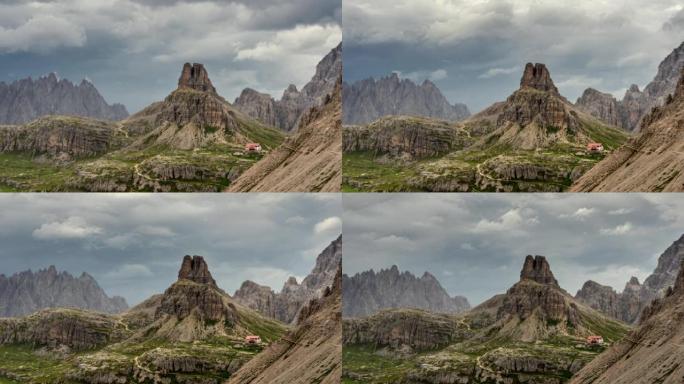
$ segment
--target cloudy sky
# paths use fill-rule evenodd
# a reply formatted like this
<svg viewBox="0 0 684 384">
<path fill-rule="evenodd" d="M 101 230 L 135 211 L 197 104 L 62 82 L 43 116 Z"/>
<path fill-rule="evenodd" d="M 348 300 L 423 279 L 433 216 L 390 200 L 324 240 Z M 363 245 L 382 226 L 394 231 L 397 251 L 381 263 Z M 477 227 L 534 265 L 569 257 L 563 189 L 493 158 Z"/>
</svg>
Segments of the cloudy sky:
<svg viewBox="0 0 684 384">
<path fill-rule="evenodd" d="M 7 82 L 30 76 L 36 77 L 53 71 L 75 82 L 87 77 L 93 82 L 108 102 L 123 102 L 132 113 L 165 96 L 174 89 L 184 62 L 199 62 L 204 63 L 214 84 L 221 95 L 232 101 L 244 87 L 251 87 L 279 98 L 289 82 L 301 87 L 313 76 L 316 63 L 341 41 L 341 0 L 36 0 L 0 0 L 0 81 Z"/>
<path fill-rule="evenodd" d="M 0 199 L 0 258 L 2 262 L 0 273 L 8 275 L 31 268 L 35 270 L 54 265 L 77 276 L 84 271 L 92 274 L 109 295 L 122 295 L 133 305 L 156 293 L 162 293 L 176 278 L 183 256 L 187 254 L 204 256 L 218 285 L 231 294 L 247 279 L 270 286 L 278 292 L 289 276 L 296 276 L 299 281 L 310 272 L 319 253 L 341 233 L 341 201 L 338 194 L 185 194 L 1 194 Z"/>
<path fill-rule="evenodd" d="M 674 194 L 470 194 L 346 194 L 344 198 L 344 272 L 349 275 L 370 269 L 387 268 L 394 264 L 419 276 L 426 270 L 435 275 L 451 295 L 464 295 L 475 305 L 505 290 L 519 280 L 519 275 L 525 256 L 529 254 L 546 256 L 561 286 L 574 295 L 586 280 L 591 279 L 621 291 L 631 276 L 637 276 L 641 282 L 655 269 L 658 256 L 684 232 L 684 200 Z"/>
<path fill-rule="evenodd" d="M 549 66 L 553 79 L 563 95 L 574 101 L 586 87 L 593 87 L 621 98 L 630 84 L 636 83 L 642 88 L 655 76 L 659 62 L 684 40 L 684 4 L 679 0 L 572 0 L 345 0 L 343 4 L 345 56 L 345 81 L 350 82 L 371 76 L 378 77 L 396 71 L 419 82 L 431 77 L 451 102 L 465 102 L 473 113 L 505 98 L 517 88 L 525 62 L 542 62 Z"/>
</svg>

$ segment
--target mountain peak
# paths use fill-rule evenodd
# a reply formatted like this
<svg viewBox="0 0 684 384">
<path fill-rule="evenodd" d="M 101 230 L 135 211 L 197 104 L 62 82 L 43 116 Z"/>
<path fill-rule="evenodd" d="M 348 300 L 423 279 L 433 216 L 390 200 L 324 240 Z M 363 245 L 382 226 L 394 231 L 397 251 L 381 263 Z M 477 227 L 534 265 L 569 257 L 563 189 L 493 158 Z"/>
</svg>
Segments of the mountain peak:
<svg viewBox="0 0 684 384">
<path fill-rule="evenodd" d="M 192 256 L 186 255 L 183 260 L 181 268 L 178 274 L 178 280 L 188 280 L 202 284 L 207 284 L 217 287 L 216 283 L 209 271 L 207 264 L 202 256 Z"/>
<path fill-rule="evenodd" d="M 538 283 L 558 286 L 558 283 L 551 270 L 549 264 L 544 256 L 536 256 L 528 255 L 525 260 L 520 276 L 521 281 L 524 280 L 532 280 Z"/>
<path fill-rule="evenodd" d="M 532 88 L 543 91 L 558 94 L 558 90 L 555 86 L 548 70 L 544 64 L 540 63 L 533 64 L 531 63 L 527 63 L 522 77 L 520 83 L 520 88 Z"/>
<path fill-rule="evenodd" d="M 181 75 L 178 82 L 178 89 L 187 88 L 194 89 L 199 91 L 217 93 L 209 78 L 208 73 L 202 64 L 198 63 L 185 63 L 183 67 Z"/>
</svg>

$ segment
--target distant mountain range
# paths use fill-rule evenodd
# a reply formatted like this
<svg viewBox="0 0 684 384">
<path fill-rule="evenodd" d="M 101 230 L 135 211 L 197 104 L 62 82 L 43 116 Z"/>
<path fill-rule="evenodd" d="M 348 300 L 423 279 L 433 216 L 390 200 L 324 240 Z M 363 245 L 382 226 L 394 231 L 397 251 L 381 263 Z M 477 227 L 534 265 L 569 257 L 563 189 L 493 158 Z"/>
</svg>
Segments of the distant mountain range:
<svg viewBox="0 0 684 384">
<path fill-rule="evenodd" d="M 315 265 L 310 274 L 305 277 L 300 285 L 293 276 L 285 282 L 281 291 L 277 294 L 269 287 L 261 285 L 249 280 L 245 281 L 233 296 L 234 300 L 243 305 L 257 311 L 261 314 L 288 324 L 298 322 L 299 314 L 302 307 L 312 299 L 319 297 L 326 288 L 332 286 L 338 269 L 342 260 L 342 237 L 340 236 L 326 247 L 317 257 Z"/>
<path fill-rule="evenodd" d="M 371 78 L 359 81 L 352 84 L 343 83 L 343 124 L 366 124 L 385 116 L 396 115 L 403 115 L 420 116 L 451 121 L 459 121 L 469 117 L 470 113 L 466 105 L 459 103 L 451 105 L 435 84 L 428 80 L 419 85 L 408 79 L 400 79 L 397 73 L 392 73 L 391 75 L 377 79 Z"/>
<path fill-rule="evenodd" d="M 342 42 L 333 49 L 318 63 L 315 73 L 311 80 L 298 92 L 296 85 L 291 84 L 284 92 L 280 100 L 276 100 L 268 94 L 262 93 L 247 87 L 235 100 L 233 104 L 235 108 L 265 124 L 279 128 L 287 132 L 295 131 L 300 127 L 302 118 L 310 108 L 324 104 L 326 96 L 332 94 L 342 74 Z"/>
<path fill-rule="evenodd" d="M 110 313 L 119 313 L 129 309 L 125 299 L 119 296 L 109 297 L 93 277 L 85 272 L 77 278 L 65 271 L 59 272 L 53 265 L 48 268 L 34 272 L 30 270 L 13 274 L 10 278 L 0 274 L 0 317 L 15 317 L 27 315 L 43 309 L 60 307 L 65 308 L 75 308 Z"/>
<path fill-rule="evenodd" d="M 109 105 L 91 82 L 87 80 L 83 80 L 77 85 L 66 79 L 59 79 L 54 72 L 37 79 L 28 78 L 15 81 L 9 84 L 0 81 L 0 124 L 21 124 L 29 122 L 39 117 L 50 115 L 69 115 L 108 120 L 121 120 L 128 117 L 128 112 L 123 104 L 115 104 Z"/>
<path fill-rule="evenodd" d="M 624 95 L 623 99 L 619 101 L 609 94 L 604 93 L 592 88 L 586 89 L 575 105 L 580 109 L 596 117 L 609 124 L 621 127 L 628 131 L 637 132 L 641 130 L 643 118 L 656 106 L 661 106 L 665 103 L 668 96 L 674 93 L 680 72 L 684 66 L 684 42 L 679 47 L 675 48 L 660 64 L 655 78 L 641 92 L 636 84 L 631 85 Z"/>
<path fill-rule="evenodd" d="M 389 269 L 383 269 L 376 273 L 372 270 L 358 273 L 351 277 L 343 274 L 343 316 L 348 317 L 366 317 L 385 309 L 400 308 L 411 308 L 422 309 L 442 313 L 461 313 L 471 308 L 467 299 L 462 296 L 451 297 L 432 274 L 426 272 L 419 278 L 407 271 L 401 273 L 396 265 Z"/>
</svg>

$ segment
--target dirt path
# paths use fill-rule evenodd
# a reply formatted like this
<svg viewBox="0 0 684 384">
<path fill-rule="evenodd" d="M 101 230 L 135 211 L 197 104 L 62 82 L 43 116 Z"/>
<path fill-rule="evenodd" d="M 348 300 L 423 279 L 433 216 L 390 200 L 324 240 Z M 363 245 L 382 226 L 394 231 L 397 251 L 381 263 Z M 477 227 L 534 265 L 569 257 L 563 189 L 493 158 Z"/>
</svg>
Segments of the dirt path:
<svg viewBox="0 0 684 384">
<path fill-rule="evenodd" d="M 134 171 L 136 175 L 149 181 L 156 182 L 159 180 L 155 179 L 154 179 L 142 173 L 139 168 L 140 164 L 141 163 L 136 163 L 134 166 Z"/>
</svg>

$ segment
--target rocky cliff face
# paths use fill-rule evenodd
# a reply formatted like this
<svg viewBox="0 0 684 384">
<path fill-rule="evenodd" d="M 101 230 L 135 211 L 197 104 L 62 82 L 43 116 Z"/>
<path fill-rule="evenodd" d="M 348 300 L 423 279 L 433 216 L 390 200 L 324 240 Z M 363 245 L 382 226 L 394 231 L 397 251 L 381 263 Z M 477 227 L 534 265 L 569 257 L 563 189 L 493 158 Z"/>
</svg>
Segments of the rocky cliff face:
<svg viewBox="0 0 684 384">
<path fill-rule="evenodd" d="M 520 281 L 514 285 L 503 296 L 496 296 L 472 310 L 468 316 L 491 318 L 492 323 L 487 326 L 496 331 L 500 337 L 505 337 L 526 342 L 532 342 L 559 335 L 579 337 L 600 334 L 606 338 L 613 338 L 617 336 L 607 334 L 602 327 L 608 329 L 623 330 L 627 327 L 610 319 L 576 300 L 559 286 L 545 257 L 541 256 L 527 256 L 522 269 Z"/>
<path fill-rule="evenodd" d="M 119 322 L 114 317 L 103 314 L 78 310 L 61 308 L 44 310 L 23 318 L 0 319 L 0 344 L 28 344 L 56 349 L 62 349 L 80 351 L 102 347 L 107 344 L 119 341 L 130 334 L 123 324 Z"/>
<path fill-rule="evenodd" d="M 366 126 L 346 126 L 343 132 L 343 151 L 348 152 L 361 151 L 373 153 L 377 155 L 388 155 L 393 158 L 400 158 L 411 160 L 437 156 L 445 154 L 452 150 L 461 149 L 469 143 L 469 138 L 465 133 L 445 121 L 435 120 L 411 116 L 388 116 L 379 119 Z"/>
<path fill-rule="evenodd" d="M 299 91 L 295 85 L 291 84 L 284 92 L 280 100 L 274 100 L 270 95 L 258 92 L 249 88 L 245 89 L 233 104 L 237 109 L 251 117 L 256 119 L 265 124 L 276 127 L 288 132 L 295 131 L 302 125 L 302 118 L 310 108 L 324 104 L 327 96 L 333 93 L 342 74 L 342 44 L 340 43 L 317 64 L 315 73 L 311 80 Z"/>
<path fill-rule="evenodd" d="M 201 284 L 208 284 L 217 287 L 216 283 L 209 271 L 207 264 L 202 256 L 192 256 L 186 255 L 184 258 L 178 274 L 178 280 L 189 280 Z"/>
<path fill-rule="evenodd" d="M 310 300 L 301 310 L 299 321 L 295 329 L 290 332 L 281 340 L 271 345 L 243 367 L 228 380 L 225 384 L 270 383 L 276 384 L 305 383 L 335 384 L 340 382 L 342 367 L 341 280 L 341 260 L 336 263 L 333 282 L 322 291 L 321 296 Z"/>
<path fill-rule="evenodd" d="M 131 134 L 136 136 L 136 140 L 130 145 L 130 149 L 137 150 L 158 146 L 187 150 L 214 144 L 244 144 L 250 142 L 259 142 L 264 149 L 271 149 L 271 141 L 280 142 L 283 133 L 258 122 L 240 112 L 218 95 L 203 65 L 186 63 L 182 69 L 177 88 L 162 101 L 151 105 L 122 122 L 122 128 Z"/>
<path fill-rule="evenodd" d="M 109 313 L 120 313 L 128 308 L 124 298 L 117 296 L 109 298 L 92 276 L 84 273 L 79 277 L 74 277 L 67 272 L 58 272 L 53 265 L 47 269 L 33 272 L 31 270 L 17 273 L 9 277 L 0 274 L 0 317 L 17 317 L 27 315 L 42 309 L 60 307 L 85 309 Z"/>
<path fill-rule="evenodd" d="M 592 88 L 587 88 L 577 100 L 575 104 L 579 109 L 589 114 L 610 125 L 622 127 L 621 105 L 612 95 L 598 91 Z"/>
<path fill-rule="evenodd" d="M 408 79 L 400 79 L 397 73 L 377 80 L 371 78 L 357 82 L 351 85 L 343 84 L 343 124 L 367 124 L 384 116 L 395 115 L 406 115 L 421 116 L 452 121 L 459 121 L 468 117 L 470 113 L 466 105 L 458 103 L 452 106 L 433 82 L 426 79 L 421 85 L 417 85 Z"/>
<path fill-rule="evenodd" d="M 624 290 L 620 293 L 615 292 L 612 288 L 601 285 L 593 281 L 587 281 L 574 297 L 581 302 L 607 315 L 630 324 L 637 323 L 640 319 L 641 313 L 653 300 L 663 297 L 669 289 L 673 287 L 681 264 L 684 259 L 684 234 L 679 239 L 672 243 L 659 257 L 658 264 L 653 273 L 641 285 L 636 277 L 632 277 L 625 286 Z"/>
<path fill-rule="evenodd" d="M 470 306 L 466 298 L 462 296 L 450 297 L 435 277 L 426 272 L 419 279 L 408 271 L 401 273 L 395 265 L 387 270 L 382 270 L 377 273 L 371 270 L 350 277 L 343 275 L 343 316 L 348 317 L 364 317 L 372 315 L 383 309 L 398 308 L 411 308 L 428 310 L 433 312 L 458 313 L 468 310 Z"/>
<path fill-rule="evenodd" d="M 275 293 L 270 287 L 260 285 L 251 281 L 245 281 L 233 296 L 234 300 L 243 305 L 255 310 L 264 315 L 281 321 L 285 323 L 295 323 L 299 321 L 299 313 L 305 304 L 313 298 L 320 297 L 327 288 L 333 285 L 336 272 L 342 260 L 342 240 L 341 235 L 318 255 L 315 266 L 309 275 L 299 284 L 293 276 L 288 279 L 279 293 Z"/>
<path fill-rule="evenodd" d="M 673 287 L 669 288 L 663 298 L 657 299 L 644 311 L 642 323 L 622 340 L 611 347 L 581 370 L 570 380 L 570 384 L 614 384 L 643 383 L 666 383 L 671 384 L 680 383 L 684 375 L 684 355 L 680 352 L 684 341 L 684 267 L 680 267 L 678 276 Z"/>
<path fill-rule="evenodd" d="M 684 67 L 677 88 L 667 100 L 665 105 L 654 108 L 649 114 L 642 118 L 641 132 L 603 160 L 573 184 L 571 191 L 635 192 L 667 192 L 684 191 L 684 139 Z"/>
<path fill-rule="evenodd" d="M 598 118 L 608 124 L 618 126 L 628 131 L 637 132 L 641 130 L 643 117 L 649 113 L 653 107 L 664 105 L 668 96 L 674 93 L 681 69 L 684 67 L 684 42 L 679 47 L 675 48 L 660 64 L 655 78 L 646 86 L 642 92 L 636 84 L 631 85 L 621 101 L 617 101 L 609 95 L 601 93 L 590 88 L 586 90 L 581 98 L 577 100 L 576 107 Z"/>
<path fill-rule="evenodd" d="M 109 105 L 90 81 L 83 80 L 80 84 L 76 85 L 65 79 L 59 79 L 52 73 L 34 80 L 30 77 L 7 84 L 0 81 L 0 124 L 23 124 L 42 116 L 51 115 L 71 115 L 110 120 L 120 120 L 127 117 L 128 113 L 123 105 L 119 104 Z"/>
<path fill-rule="evenodd" d="M 531 150 L 550 147 L 558 143 L 570 143 L 582 147 L 589 142 L 598 141 L 609 147 L 615 146 L 614 142 L 622 142 L 626 135 L 618 129 L 604 124 L 596 118 L 578 109 L 559 94 L 545 65 L 528 63 L 521 78 L 520 87 L 503 103 L 496 104 L 479 113 L 464 123 L 470 127 L 492 127 L 484 130 L 484 135 L 474 146 L 478 148 L 487 148 L 497 144 L 524 150 Z"/>
<path fill-rule="evenodd" d="M 320 106 L 310 108 L 300 119 L 300 125 L 297 131 L 279 146 L 232 183 L 227 190 L 231 192 L 339 192 L 342 184 L 342 144 L 340 76 L 336 87 Z"/>
<path fill-rule="evenodd" d="M 115 126 L 108 122 L 77 117 L 55 116 L 46 116 L 20 126 L 0 126 L 0 152 L 16 152 L 29 153 L 35 156 L 40 155 L 46 155 L 58 160 L 66 160 L 101 155 L 110 150 L 121 146 L 124 138 L 115 130 Z"/>
<path fill-rule="evenodd" d="M 197 90 L 203 92 L 208 92 L 216 94 L 216 91 L 209 78 L 208 73 L 202 64 L 196 63 L 191 64 L 189 63 L 185 63 L 182 70 L 178 83 L 178 89 L 187 88 Z"/>
</svg>

